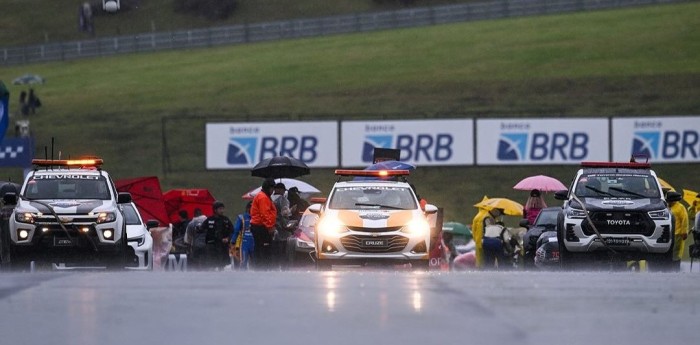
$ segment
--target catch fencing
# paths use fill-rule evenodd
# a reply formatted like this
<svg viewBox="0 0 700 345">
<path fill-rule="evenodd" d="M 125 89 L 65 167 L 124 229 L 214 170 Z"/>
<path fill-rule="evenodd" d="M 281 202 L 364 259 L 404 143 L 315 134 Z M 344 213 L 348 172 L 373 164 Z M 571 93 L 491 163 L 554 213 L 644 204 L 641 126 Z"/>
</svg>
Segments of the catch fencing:
<svg viewBox="0 0 700 345">
<path fill-rule="evenodd" d="M 308 19 L 282 21 L 167 32 L 157 32 L 133 35 L 17 47 L 0 48 L 0 65 L 11 65 L 55 61 L 59 61 L 134 53 L 196 48 L 322 36 L 415 27 L 500 18 L 596 10 L 656 4 L 688 2 L 690 0 L 502 0 L 399 10 L 385 12 L 363 13 Z"/>
</svg>

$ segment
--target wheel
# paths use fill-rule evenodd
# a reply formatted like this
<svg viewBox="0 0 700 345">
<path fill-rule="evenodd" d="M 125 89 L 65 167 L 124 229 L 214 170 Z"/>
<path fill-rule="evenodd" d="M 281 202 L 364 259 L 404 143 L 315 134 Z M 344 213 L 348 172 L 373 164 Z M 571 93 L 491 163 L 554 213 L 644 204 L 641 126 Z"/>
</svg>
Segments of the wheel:
<svg viewBox="0 0 700 345">
<path fill-rule="evenodd" d="M 671 245 L 669 249 L 666 253 L 658 254 L 649 254 L 647 258 L 648 265 L 648 271 L 663 272 L 673 271 L 673 258 L 674 240 L 672 235 L 671 237 Z"/>
<path fill-rule="evenodd" d="M 288 263 L 288 267 L 294 267 L 296 259 L 296 238 L 292 237 L 290 237 L 287 241 L 286 250 L 285 255 L 286 253 L 286 258 Z"/>
<path fill-rule="evenodd" d="M 415 261 L 411 261 L 411 267 L 413 271 L 428 271 L 430 262 L 429 260 L 413 260 Z"/>
<path fill-rule="evenodd" d="M 127 265 L 135 255 L 135 253 L 132 247 L 128 245 L 126 237 L 126 233 L 124 230 L 123 237 L 117 245 L 119 247 L 118 252 L 114 253 L 112 257 L 107 259 L 106 266 L 107 270 L 124 270 Z"/>
</svg>

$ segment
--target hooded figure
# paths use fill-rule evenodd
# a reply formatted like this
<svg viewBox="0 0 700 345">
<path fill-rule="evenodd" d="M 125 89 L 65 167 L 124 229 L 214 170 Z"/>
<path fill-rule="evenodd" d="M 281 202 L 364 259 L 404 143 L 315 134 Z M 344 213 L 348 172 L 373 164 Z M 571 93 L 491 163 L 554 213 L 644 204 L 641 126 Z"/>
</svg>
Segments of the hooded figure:
<svg viewBox="0 0 700 345">
<path fill-rule="evenodd" d="M 669 208 L 673 216 L 675 228 L 674 236 L 673 259 L 674 264 L 673 266 L 674 270 L 680 270 L 680 264 L 683 254 L 688 233 L 688 228 L 689 222 L 687 210 L 685 208 L 680 202 L 681 198 L 680 194 L 676 193 L 669 193 L 667 200 L 669 204 Z"/>
<path fill-rule="evenodd" d="M 496 223 L 495 218 L 501 215 L 502 213 L 499 208 L 491 211 L 479 207 L 479 211 L 472 221 L 472 234 L 476 247 L 475 255 L 476 253 L 476 267 L 479 268 L 483 267 L 484 262 L 483 247 L 483 238 L 486 225 L 492 225 Z"/>
</svg>

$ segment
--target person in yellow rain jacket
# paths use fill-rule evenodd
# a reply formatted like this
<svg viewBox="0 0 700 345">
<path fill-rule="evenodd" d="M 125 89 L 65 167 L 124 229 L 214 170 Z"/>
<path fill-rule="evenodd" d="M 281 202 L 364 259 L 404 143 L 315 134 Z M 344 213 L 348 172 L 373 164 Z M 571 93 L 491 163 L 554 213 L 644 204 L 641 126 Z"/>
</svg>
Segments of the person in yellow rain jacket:
<svg viewBox="0 0 700 345">
<path fill-rule="evenodd" d="M 682 258 L 688 233 L 688 229 L 689 223 L 687 210 L 680 202 L 681 198 L 680 194 L 676 193 L 671 194 L 667 198 L 670 210 L 674 218 L 675 231 L 674 234 L 673 261 L 672 269 L 679 271 Z"/>
<path fill-rule="evenodd" d="M 502 209 L 494 209 L 490 211 L 483 208 L 479 208 L 479 211 L 472 221 L 472 235 L 475 242 L 476 268 L 482 268 L 484 263 L 483 246 L 484 231 L 486 226 L 496 224 L 496 218 L 502 215 Z"/>
</svg>

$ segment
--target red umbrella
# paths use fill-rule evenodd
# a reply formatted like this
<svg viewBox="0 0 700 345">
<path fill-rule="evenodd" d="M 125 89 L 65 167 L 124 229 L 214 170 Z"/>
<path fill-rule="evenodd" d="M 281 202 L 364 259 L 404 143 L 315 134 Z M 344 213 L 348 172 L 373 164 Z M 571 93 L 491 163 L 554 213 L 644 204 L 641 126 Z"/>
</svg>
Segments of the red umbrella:
<svg viewBox="0 0 700 345">
<path fill-rule="evenodd" d="M 165 202 L 165 207 L 171 222 L 175 223 L 180 220 L 178 212 L 181 210 L 187 210 L 189 217 L 192 217 L 196 208 L 200 209 L 204 215 L 209 216 L 213 215 L 212 205 L 215 199 L 208 189 L 175 189 L 167 192 L 163 195 Z"/>
<path fill-rule="evenodd" d="M 115 184 L 119 192 L 129 192 L 143 220 L 146 221 L 153 219 L 158 220 L 161 226 L 167 226 L 170 222 L 166 209 L 158 178 L 155 176 L 142 177 L 116 180 Z"/>
<path fill-rule="evenodd" d="M 553 192 L 568 189 L 565 185 L 555 178 L 544 175 L 539 175 L 535 176 L 531 176 L 524 179 L 517 183 L 513 188 L 517 190 L 532 190 L 536 189 L 545 192 Z"/>
</svg>

